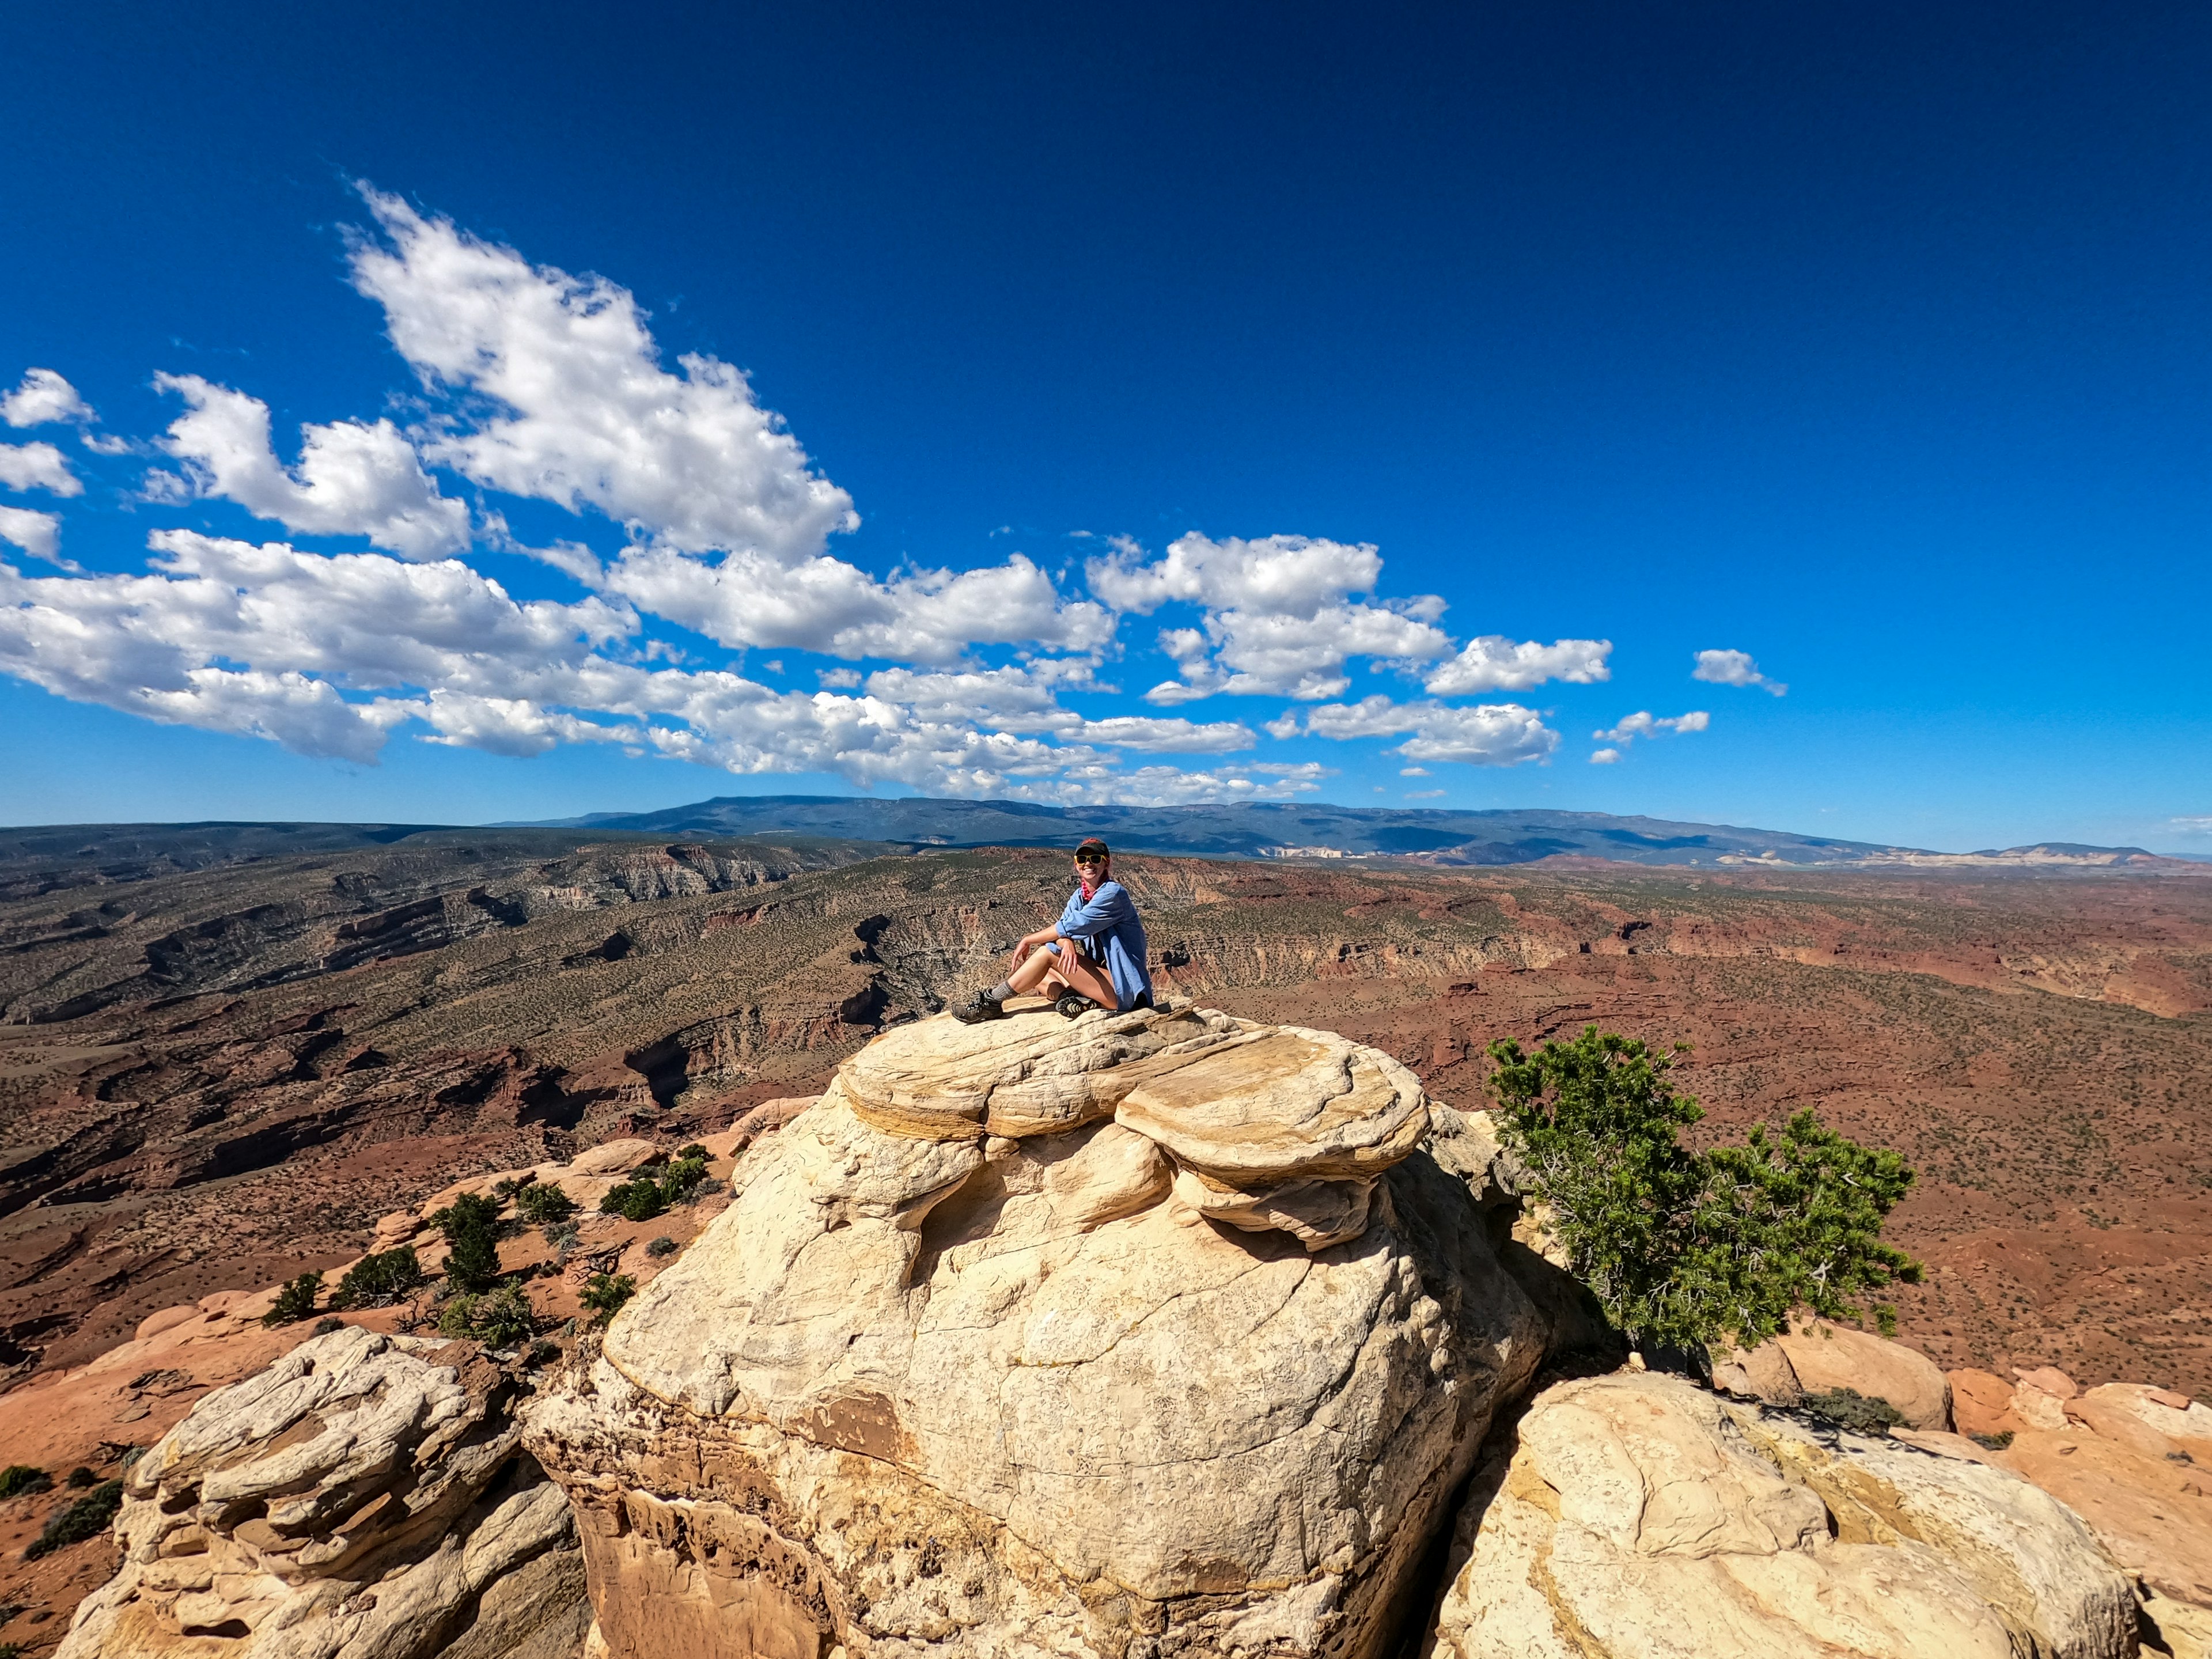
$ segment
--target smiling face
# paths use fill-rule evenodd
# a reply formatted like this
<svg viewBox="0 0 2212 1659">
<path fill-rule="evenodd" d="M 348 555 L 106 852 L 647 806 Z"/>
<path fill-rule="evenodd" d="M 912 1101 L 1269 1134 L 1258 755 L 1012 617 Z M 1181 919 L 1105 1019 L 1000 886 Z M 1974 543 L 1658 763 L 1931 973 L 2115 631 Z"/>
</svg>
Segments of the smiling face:
<svg viewBox="0 0 2212 1659">
<path fill-rule="evenodd" d="M 1097 883 L 1103 880 L 1109 865 L 1109 859 L 1106 854 L 1087 851 L 1074 854 L 1073 866 L 1079 882 Z"/>
</svg>

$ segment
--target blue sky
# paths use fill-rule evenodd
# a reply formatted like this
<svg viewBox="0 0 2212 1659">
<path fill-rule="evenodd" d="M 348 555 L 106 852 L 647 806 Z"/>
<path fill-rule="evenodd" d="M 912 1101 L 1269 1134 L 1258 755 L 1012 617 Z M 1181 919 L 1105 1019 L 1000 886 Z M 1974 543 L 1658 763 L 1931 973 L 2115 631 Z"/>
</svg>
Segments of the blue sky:
<svg viewBox="0 0 2212 1659">
<path fill-rule="evenodd" d="M 740 791 L 984 793 L 1049 800 L 1274 799 L 1647 812 L 1956 849 L 2054 838 L 2212 852 L 2205 538 L 2212 511 L 2212 16 L 2199 8 L 1626 6 L 1399 9 L 745 8 L 86 6 L 19 13 L 0 70 L 12 163 L 0 173 L 0 822 L 271 817 L 472 822 L 651 807 Z"/>
</svg>

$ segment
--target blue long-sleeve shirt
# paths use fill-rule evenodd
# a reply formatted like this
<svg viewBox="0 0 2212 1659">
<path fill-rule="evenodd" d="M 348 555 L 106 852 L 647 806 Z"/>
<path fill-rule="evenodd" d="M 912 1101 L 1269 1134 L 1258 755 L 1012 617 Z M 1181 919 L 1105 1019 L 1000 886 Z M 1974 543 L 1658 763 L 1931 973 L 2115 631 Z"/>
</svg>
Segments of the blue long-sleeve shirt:
<svg viewBox="0 0 2212 1659">
<path fill-rule="evenodd" d="M 1147 968 L 1148 944 L 1133 899 L 1119 883 L 1109 879 L 1098 887 L 1086 904 L 1079 886 L 1071 894 L 1056 927 L 1062 938 L 1081 941 L 1088 954 L 1104 963 L 1116 993 L 1119 1010 L 1126 1011 L 1152 990 Z"/>
</svg>

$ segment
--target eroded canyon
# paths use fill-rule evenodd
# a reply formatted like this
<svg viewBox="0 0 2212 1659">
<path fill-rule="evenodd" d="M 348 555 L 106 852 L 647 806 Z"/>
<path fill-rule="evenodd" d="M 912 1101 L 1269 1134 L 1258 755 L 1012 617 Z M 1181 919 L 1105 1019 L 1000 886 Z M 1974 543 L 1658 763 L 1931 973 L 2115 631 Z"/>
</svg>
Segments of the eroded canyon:
<svg viewBox="0 0 2212 1659">
<path fill-rule="evenodd" d="M 530 1164 L 622 1134 L 678 1141 L 720 1127 L 761 1099 L 811 1092 L 870 1035 L 937 1008 L 1060 900 L 1065 866 L 1048 852 L 903 850 L 841 843 L 592 842 L 580 831 L 406 832 L 301 846 L 263 832 L 205 830 L 170 845 L 146 834 L 14 848 L 0 871 L 0 1328 L 14 1376 L 88 1359 L 127 1337 L 148 1312 L 358 1255 L 379 1216 L 474 1171 Z M 1930 1271 L 1902 1300 L 1903 1335 L 1948 1366 L 2058 1364 L 2086 1383 L 2138 1377 L 2198 1394 L 2212 1383 L 2212 875 L 2171 870 L 2068 876 L 1526 867 L 1462 872 L 1394 864 L 1264 865 L 1145 857 L 1121 870 L 1145 908 L 1162 987 L 1240 1015 L 1340 1030 L 1397 1056 L 1442 1100 L 1480 1104 L 1485 1043 L 1601 1026 L 1692 1046 L 1682 1076 L 1720 1134 L 1809 1105 L 1849 1134 L 1898 1146 L 1922 1171 L 1891 1231 Z"/>
</svg>

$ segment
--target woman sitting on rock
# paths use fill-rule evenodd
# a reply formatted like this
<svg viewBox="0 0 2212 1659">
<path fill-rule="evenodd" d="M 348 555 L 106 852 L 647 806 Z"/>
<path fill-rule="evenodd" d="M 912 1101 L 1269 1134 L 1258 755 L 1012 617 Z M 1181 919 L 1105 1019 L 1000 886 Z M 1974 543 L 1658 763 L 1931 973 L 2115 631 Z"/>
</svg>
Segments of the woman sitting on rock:
<svg viewBox="0 0 2212 1659">
<path fill-rule="evenodd" d="M 1123 886 L 1111 878 L 1110 851 L 1101 839 L 1084 840 L 1073 855 L 1078 884 L 1056 924 L 1026 935 L 1014 945 L 1008 975 L 990 990 L 972 992 L 954 1010 L 955 1017 L 966 1024 L 1005 1017 L 1004 1003 L 1012 996 L 1036 992 L 1059 1000 L 1063 1013 L 1082 1012 L 1078 998 L 1121 1012 L 1151 1003 L 1146 937 L 1132 898 Z"/>
</svg>

